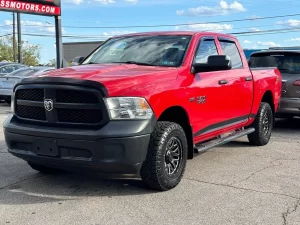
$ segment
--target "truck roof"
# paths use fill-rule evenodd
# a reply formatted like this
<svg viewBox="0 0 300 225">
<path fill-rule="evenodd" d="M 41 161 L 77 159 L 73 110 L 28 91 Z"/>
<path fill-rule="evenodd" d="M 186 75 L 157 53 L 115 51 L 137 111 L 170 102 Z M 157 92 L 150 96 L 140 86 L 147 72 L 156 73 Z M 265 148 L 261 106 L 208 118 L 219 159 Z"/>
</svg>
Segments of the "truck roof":
<svg viewBox="0 0 300 225">
<path fill-rule="evenodd" d="M 236 38 L 233 36 L 228 34 L 212 32 L 196 31 L 155 31 L 153 32 L 144 32 L 132 33 L 120 35 L 116 35 L 115 37 L 133 36 L 148 35 L 192 35 L 201 34 L 210 36 L 214 35 L 220 35 L 224 37 L 224 36 L 230 38 Z"/>
<path fill-rule="evenodd" d="M 255 52 L 250 55 L 257 55 L 267 53 L 299 53 L 300 55 L 300 50 L 281 50 L 277 49 L 279 50 L 264 50 Z"/>
</svg>

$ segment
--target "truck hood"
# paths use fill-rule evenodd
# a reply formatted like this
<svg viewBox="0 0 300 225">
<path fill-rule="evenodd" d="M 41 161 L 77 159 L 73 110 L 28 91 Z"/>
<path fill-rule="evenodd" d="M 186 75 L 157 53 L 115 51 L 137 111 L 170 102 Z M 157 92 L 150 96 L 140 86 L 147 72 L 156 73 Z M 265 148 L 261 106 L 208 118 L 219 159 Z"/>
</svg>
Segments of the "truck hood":
<svg viewBox="0 0 300 225">
<path fill-rule="evenodd" d="M 142 95 L 144 96 L 157 89 L 167 88 L 164 86 L 170 86 L 172 82 L 176 80 L 178 73 L 177 68 L 149 66 L 142 66 L 130 64 L 95 64 L 91 65 L 82 65 L 49 71 L 37 76 L 38 77 L 58 77 L 78 79 L 95 81 L 103 84 L 107 89 L 110 96 Z"/>
</svg>

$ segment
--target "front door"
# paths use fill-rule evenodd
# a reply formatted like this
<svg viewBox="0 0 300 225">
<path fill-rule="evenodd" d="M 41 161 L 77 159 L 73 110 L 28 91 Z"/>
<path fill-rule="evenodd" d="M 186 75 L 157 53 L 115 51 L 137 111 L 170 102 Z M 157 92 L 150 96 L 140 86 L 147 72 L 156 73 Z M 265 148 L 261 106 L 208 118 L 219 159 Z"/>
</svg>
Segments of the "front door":
<svg viewBox="0 0 300 225">
<path fill-rule="evenodd" d="M 221 82 L 227 79 L 227 71 L 214 71 L 212 72 L 202 72 L 195 74 L 193 85 L 193 91 L 194 99 L 190 99 L 191 103 L 189 103 L 193 105 L 193 111 L 191 116 L 196 119 L 195 123 L 193 126 L 194 137 L 197 141 L 197 137 L 202 136 L 202 137 L 219 130 L 223 127 L 226 122 L 228 113 L 226 112 L 228 108 L 225 90 L 225 85 Z M 214 55 L 219 55 L 219 54 L 214 37 L 202 37 L 199 41 L 198 47 L 195 54 L 193 63 L 201 63 L 206 64 L 209 56 Z"/>
</svg>

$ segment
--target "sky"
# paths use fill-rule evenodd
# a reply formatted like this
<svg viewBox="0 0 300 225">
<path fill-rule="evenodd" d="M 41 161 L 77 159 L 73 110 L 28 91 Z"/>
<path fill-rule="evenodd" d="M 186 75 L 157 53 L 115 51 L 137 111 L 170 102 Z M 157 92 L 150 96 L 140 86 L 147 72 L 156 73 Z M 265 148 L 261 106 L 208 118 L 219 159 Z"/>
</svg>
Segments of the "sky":
<svg viewBox="0 0 300 225">
<path fill-rule="evenodd" d="M 248 49 L 258 48 L 258 49 L 283 46 L 300 46 L 300 1 L 290 0 L 266 0 L 262 1 L 252 0 L 240 0 L 236 1 L 232 0 L 62 0 L 62 20 L 63 42 L 90 41 L 104 40 L 114 35 L 148 31 L 168 31 L 181 30 L 204 31 L 212 31 L 233 34 L 238 38 L 243 48 Z M 22 34 L 22 38 L 26 44 L 36 44 L 40 45 L 41 55 L 41 63 L 46 63 L 55 58 L 54 18 L 50 17 L 25 14 L 21 14 Z M 12 33 L 12 13 L 0 11 L 0 36 Z M 170 25 L 168 26 L 158 26 L 160 25 Z M 37 36 L 41 34 L 46 36 Z"/>
</svg>

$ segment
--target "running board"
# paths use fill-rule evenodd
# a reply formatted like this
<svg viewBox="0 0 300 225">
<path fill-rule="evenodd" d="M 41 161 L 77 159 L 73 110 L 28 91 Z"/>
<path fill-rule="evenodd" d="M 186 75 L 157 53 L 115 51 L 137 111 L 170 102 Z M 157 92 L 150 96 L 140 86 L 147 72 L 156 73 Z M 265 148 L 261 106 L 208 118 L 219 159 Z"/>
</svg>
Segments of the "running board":
<svg viewBox="0 0 300 225">
<path fill-rule="evenodd" d="M 205 143 L 199 144 L 195 146 L 195 153 L 200 153 L 208 150 L 214 147 L 222 145 L 239 138 L 243 136 L 247 135 L 254 132 L 256 130 L 253 128 L 249 128 L 247 129 L 235 132 L 231 134 L 226 137 L 222 138 L 218 138 L 217 140 L 213 140 Z"/>
</svg>

